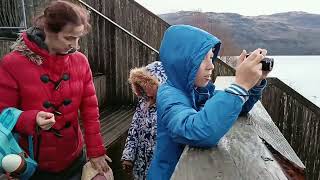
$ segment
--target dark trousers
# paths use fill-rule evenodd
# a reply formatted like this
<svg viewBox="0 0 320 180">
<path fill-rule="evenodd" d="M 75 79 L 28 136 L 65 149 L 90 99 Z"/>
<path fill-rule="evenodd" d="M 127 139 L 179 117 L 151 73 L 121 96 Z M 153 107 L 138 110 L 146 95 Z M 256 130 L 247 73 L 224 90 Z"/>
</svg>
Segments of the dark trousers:
<svg viewBox="0 0 320 180">
<path fill-rule="evenodd" d="M 37 170 L 31 178 L 31 180 L 80 180 L 81 178 L 82 173 L 82 169 L 86 162 L 86 159 L 85 154 L 83 151 L 78 158 L 72 163 L 72 165 L 65 170 L 61 172 L 55 173 L 48 172 L 42 171 Z"/>
</svg>

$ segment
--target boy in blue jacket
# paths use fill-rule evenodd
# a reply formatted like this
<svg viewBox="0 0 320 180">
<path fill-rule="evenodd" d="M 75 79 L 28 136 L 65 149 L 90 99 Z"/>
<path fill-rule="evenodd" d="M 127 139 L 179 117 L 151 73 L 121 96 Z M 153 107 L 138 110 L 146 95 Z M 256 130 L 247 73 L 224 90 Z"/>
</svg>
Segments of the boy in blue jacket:
<svg viewBox="0 0 320 180">
<path fill-rule="evenodd" d="M 216 37 L 200 29 L 186 25 L 177 25 L 169 27 L 165 34 L 160 49 L 160 59 L 167 75 L 167 82 L 158 88 L 157 99 L 157 113 L 158 123 L 156 148 L 148 174 L 148 179 L 158 179 L 169 180 L 182 153 L 185 145 L 208 148 L 217 145 L 219 141 L 228 131 L 232 126 L 238 117 L 240 113 L 247 113 L 259 99 L 262 91 L 266 84 L 265 78 L 268 72 L 262 72 L 262 66 L 260 62 L 267 53 L 265 49 L 256 49 L 250 56 L 246 58 L 246 51 L 242 52 L 239 58 L 239 64 L 237 68 L 235 82 L 229 87 L 223 91 L 217 91 L 211 80 L 212 71 L 214 68 L 213 61 L 217 58 L 221 43 Z"/>
</svg>

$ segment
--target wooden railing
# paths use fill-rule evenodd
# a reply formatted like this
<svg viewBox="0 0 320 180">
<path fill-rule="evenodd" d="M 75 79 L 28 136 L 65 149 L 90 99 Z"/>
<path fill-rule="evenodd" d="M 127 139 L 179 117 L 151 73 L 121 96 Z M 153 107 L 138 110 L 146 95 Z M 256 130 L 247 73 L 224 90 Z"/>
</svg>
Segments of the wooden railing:
<svg viewBox="0 0 320 180">
<path fill-rule="evenodd" d="M 263 94 L 261 101 L 270 116 L 295 151 L 306 167 L 306 175 L 307 179 L 314 180 L 320 179 L 320 137 L 320 113 L 320 108 L 283 82 L 277 78 L 268 78 L 268 85 Z M 235 74 L 235 70 L 222 61 L 217 61 L 216 74 L 219 75 L 229 76 Z"/>
</svg>

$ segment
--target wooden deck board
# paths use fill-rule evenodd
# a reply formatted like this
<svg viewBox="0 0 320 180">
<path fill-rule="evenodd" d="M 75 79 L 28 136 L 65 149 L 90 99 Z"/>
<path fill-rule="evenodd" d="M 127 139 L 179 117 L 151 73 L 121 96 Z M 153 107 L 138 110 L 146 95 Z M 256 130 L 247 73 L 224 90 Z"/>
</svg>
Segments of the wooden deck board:
<svg viewBox="0 0 320 180">
<path fill-rule="evenodd" d="M 134 107 L 130 106 L 124 106 L 122 107 L 108 107 L 104 108 L 102 112 L 100 114 L 101 118 L 100 123 L 100 129 L 104 142 L 105 147 L 107 147 L 112 143 L 122 136 L 125 132 L 126 133 L 130 126 L 134 112 Z M 82 123 L 80 120 L 80 125 L 82 128 Z"/>
<path fill-rule="evenodd" d="M 107 116 L 101 118 L 101 131 L 104 141 L 106 147 L 108 146 L 127 131 L 130 126 L 132 119 L 133 114 L 134 112 L 134 108 L 132 107 L 120 107 L 119 109 L 109 112 L 110 113 L 109 115 L 107 111 L 103 113 Z"/>
</svg>

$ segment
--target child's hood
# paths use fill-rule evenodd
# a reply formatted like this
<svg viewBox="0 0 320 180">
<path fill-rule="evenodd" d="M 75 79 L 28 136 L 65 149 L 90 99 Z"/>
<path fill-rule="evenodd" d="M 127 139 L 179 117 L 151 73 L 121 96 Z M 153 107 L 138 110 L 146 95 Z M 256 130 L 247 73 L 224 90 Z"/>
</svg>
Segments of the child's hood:
<svg viewBox="0 0 320 180">
<path fill-rule="evenodd" d="M 165 33 L 161 44 L 160 51 L 160 60 L 164 67 L 166 73 L 168 77 L 168 83 L 177 88 L 187 93 L 192 92 L 194 86 L 194 82 L 196 75 L 201 63 L 210 49 L 215 48 L 213 60 L 215 60 L 219 52 L 221 43 L 219 39 L 205 31 L 188 25 L 174 25 L 167 29 Z"/>
</svg>

